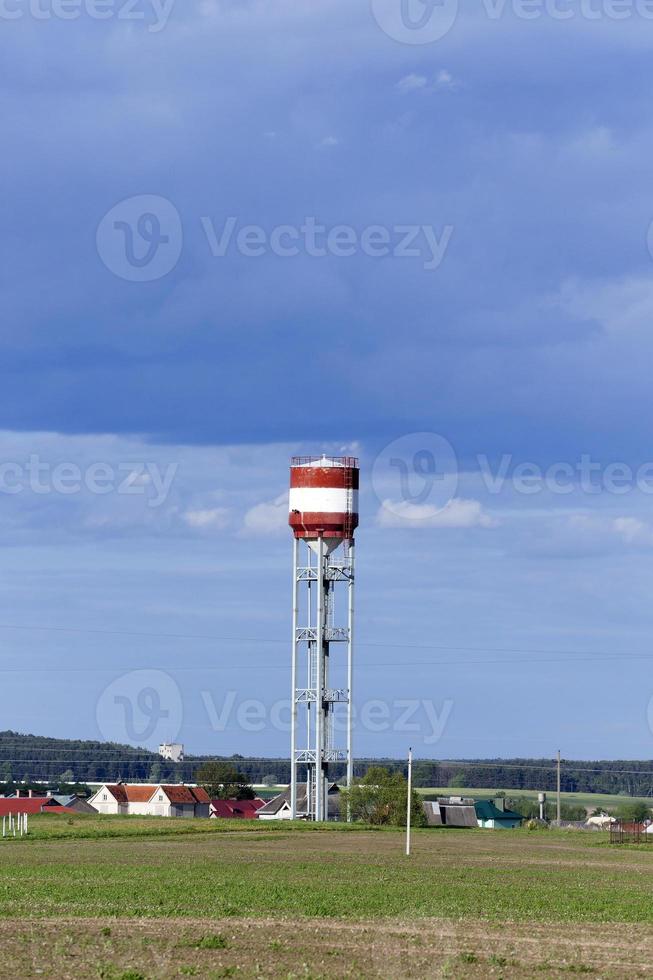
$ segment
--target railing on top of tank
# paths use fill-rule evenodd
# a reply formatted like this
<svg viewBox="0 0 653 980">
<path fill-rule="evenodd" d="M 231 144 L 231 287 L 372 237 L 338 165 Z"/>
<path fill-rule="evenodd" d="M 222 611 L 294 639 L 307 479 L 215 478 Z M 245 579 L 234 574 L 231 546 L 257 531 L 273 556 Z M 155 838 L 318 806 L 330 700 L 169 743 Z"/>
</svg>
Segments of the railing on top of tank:
<svg viewBox="0 0 653 980">
<path fill-rule="evenodd" d="M 295 456 L 291 457 L 291 465 L 294 466 L 304 465 L 323 461 L 328 465 L 336 464 L 348 468 L 358 468 L 359 464 L 358 458 L 349 456 L 332 456 L 321 454 L 323 455 L 301 456 Z"/>
</svg>

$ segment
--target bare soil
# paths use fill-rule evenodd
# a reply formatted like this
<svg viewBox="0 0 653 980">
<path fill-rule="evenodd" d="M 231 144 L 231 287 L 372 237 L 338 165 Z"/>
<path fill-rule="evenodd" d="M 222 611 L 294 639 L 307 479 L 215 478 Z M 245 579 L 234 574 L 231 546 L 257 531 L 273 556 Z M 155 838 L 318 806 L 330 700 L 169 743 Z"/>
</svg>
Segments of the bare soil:
<svg viewBox="0 0 653 980">
<path fill-rule="evenodd" d="M 310 977 L 415 978 L 419 977 L 512 978 L 553 977 L 575 974 L 598 978 L 650 977 L 653 960 L 653 933 L 650 926 L 637 924 L 495 923 L 466 920 L 422 919 L 415 923 L 395 920 L 354 922 L 317 919 L 75 919 L 0 921 L 0 978 L 33 977 L 48 975 L 60 978 L 105 978 L 109 980 L 137 980 L 186 976 L 212 977 Z"/>
</svg>

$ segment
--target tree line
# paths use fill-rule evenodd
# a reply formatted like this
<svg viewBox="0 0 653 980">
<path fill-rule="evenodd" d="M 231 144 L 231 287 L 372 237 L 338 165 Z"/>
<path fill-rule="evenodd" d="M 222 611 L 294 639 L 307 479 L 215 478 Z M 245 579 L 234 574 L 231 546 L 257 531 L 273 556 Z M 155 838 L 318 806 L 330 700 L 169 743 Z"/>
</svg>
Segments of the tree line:
<svg viewBox="0 0 653 980">
<path fill-rule="evenodd" d="M 214 760 L 231 763 L 248 783 L 288 784 L 290 780 L 290 764 L 288 758 L 252 758 L 236 754 L 229 756 L 186 756 L 183 763 L 174 763 L 161 759 L 158 753 L 122 744 L 87 740 L 65 740 L 6 731 L 0 733 L 0 784 L 27 783 L 31 781 L 50 781 L 54 783 L 134 781 L 141 782 L 192 782 L 200 765 Z M 513 758 L 515 759 L 414 760 L 413 779 L 415 787 L 471 787 L 495 791 L 503 789 L 553 792 L 557 783 L 554 759 Z M 627 760 L 562 761 L 561 788 L 563 792 L 592 792 L 633 796 L 653 796 L 653 761 Z M 394 759 L 361 759 L 356 762 L 355 775 L 360 781 L 372 766 L 381 767 L 388 772 L 406 774 L 406 762 Z M 328 770 L 333 781 L 344 781 L 345 765 L 334 765 Z"/>
</svg>

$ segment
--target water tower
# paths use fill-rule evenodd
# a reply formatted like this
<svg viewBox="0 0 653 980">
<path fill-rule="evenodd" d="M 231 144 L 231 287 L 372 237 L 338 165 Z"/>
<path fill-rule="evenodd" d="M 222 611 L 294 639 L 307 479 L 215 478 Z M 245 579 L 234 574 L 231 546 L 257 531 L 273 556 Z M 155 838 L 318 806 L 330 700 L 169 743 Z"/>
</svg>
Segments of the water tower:
<svg viewBox="0 0 653 980">
<path fill-rule="evenodd" d="M 321 821 L 328 818 L 328 768 L 330 763 L 346 763 L 348 787 L 352 779 L 352 690 L 354 591 L 354 532 L 358 522 L 359 467 L 357 458 L 324 456 L 292 457 L 290 474 L 289 523 L 293 532 L 292 700 L 291 735 L 291 816 Z M 306 792 L 298 793 L 298 784 L 305 780 Z"/>
</svg>

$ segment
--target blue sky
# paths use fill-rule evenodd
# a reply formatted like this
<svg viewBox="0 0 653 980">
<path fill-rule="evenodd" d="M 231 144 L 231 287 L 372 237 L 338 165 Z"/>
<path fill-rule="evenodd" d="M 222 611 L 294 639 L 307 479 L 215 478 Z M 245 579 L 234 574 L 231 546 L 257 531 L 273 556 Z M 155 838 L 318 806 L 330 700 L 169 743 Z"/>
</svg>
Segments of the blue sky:
<svg viewBox="0 0 653 980">
<path fill-rule="evenodd" d="M 565 755 L 569 758 L 651 757 L 653 686 L 648 681 L 653 535 L 649 484 L 651 321 L 653 302 L 650 58 L 653 22 L 642 1 L 617 20 L 609 0 L 541 6 L 531 19 L 517 3 L 447 3 L 432 12 L 444 35 L 432 41 L 397 30 L 399 0 L 139 3 L 137 20 L 119 0 L 98 20 L 89 0 L 68 8 L 79 15 L 66 20 L 45 0 L 40 8 L 7 0 L 0 12 L 2 335 L 0 529 L 6 558 L 1 597 L 4 728 L 73 737 L 130 736 L 105 707 L 115 689 L 130 697 L 155 689 L 168 718 L 147 737 L 180 737 L 192 751 L 284 754 L 289 736 L 269 714 L 288 694 L 290 541 L 282 502 L 291 452 L 356 451 L 364 468 L 359 550 L 358 753 L 402 756 L 411 740 L 421 756 Z M 420 504 L 407 500 L 391 457 L 413 468 L 417 452 L 443 449 L 434 432 L 449 443 L 459 480 L 435 484 Z M 417 702 L 409 729 L 397 722 L 405 700 Z M 248 700 L 262 703 L 263 726 L 247 720 Z M 582 458 L 595 465 L 590 487 L 582 482 Z M 324 227 L 312 246 L 306 225 Z"/>
</svg>

